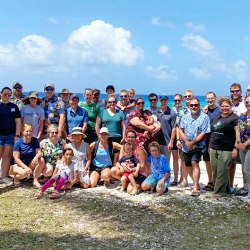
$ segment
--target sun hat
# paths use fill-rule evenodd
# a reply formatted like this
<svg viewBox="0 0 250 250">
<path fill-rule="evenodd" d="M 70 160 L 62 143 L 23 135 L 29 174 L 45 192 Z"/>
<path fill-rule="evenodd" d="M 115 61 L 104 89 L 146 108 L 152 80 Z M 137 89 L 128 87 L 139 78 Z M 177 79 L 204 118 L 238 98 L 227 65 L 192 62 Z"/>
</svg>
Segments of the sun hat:
<svg viewBox="0 0 250 250">
<path fill-rule="evenodd" d="M 107 127 L 102 127 L 99 132 L 99 134 L 104 133 L 110 134 L 109 133 L 109 131 Z"/>
<path fill-rule="evenodd" d="M 16 80 L 13 84 L 13 87 L 18 84 L 19 85 L 22 87 L 23 87 L 21 82 L 17 81 Z"/>
<path fill-rule="evenodd" d="M 83 135 L 83 139 L 84 138 L 88 137 L 82 132 L 82 128 L 80 127 L 74 127 L 72 130 L 72 134 L 71 132 L 70 136 L 74 134 L 79 134 Z"/>
<path fill-rule="evenodd" d="M 67 88 L 63 88 L 65 89 L 61 89 L 63 90 L 59 93 L 58 94 L 59 98 L 60 96 L 60 95 L 64 94 L 68 94 L 72 95 L 72 94 Z"/>
<path fill-rule="evenodd" d="M 50 83 L 46 83 L 44 87 L 44 89 L 47 87 L 51 87 L 55 89 L 55 88 L 54 84 Z"/>
<path fill-rule="evenodd" d="M 37 104 L 39 105 L 42 101 L 42 99 L 38 97 L 38 93 L 35 91 L 31 91 L 27 97 L 21 99 L 21 100 L 23 103 L 24 104 L 28 104 L 30 103 L 29 99 L 32 98 L 36 98 L 37 100 Z"/>
<path fill-rule="evenodd" d="M 169 99 L 167 95 L 163 94 L 164 95 L 159 96 L 159 100 L 164 99 L 168 100 Z"/>
<path fill-rule="evenodd" d="M 77 94 L 73 94 L 70 96 L 70 100 L 74 99 L 72 98 L 77 98 L 79 102 L 79 96 Z"/>
</svg>

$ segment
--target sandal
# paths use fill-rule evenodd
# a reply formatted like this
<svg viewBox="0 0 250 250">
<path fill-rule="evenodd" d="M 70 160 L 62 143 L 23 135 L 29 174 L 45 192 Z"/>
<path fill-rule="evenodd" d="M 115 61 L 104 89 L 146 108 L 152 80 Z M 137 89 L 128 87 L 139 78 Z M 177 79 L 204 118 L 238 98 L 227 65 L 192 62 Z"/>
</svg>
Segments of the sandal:
<svg viewBox="0 0 250 250">
<path fill-rule="evenodd" d="M 21 182 L 19 182 L 13 181 L 13 184 L 9 187 L 16 188 L 21 187 Z"/>
<path fill-rule="evenodd" d="M 40 190 L 33 196 L 37 199 L 38 199 L 44 196 L 44 193 Z"/>
<path fill-rule="evenodd" d="M 177 186 L 178 184 L 178 182 L 176 181 L 174 181 L 170 183 L 170 186 Z"/>
<path fill-rule="evenodd" d="M 49 195 L 49 198 L 55 199 L 60 197 L 61 196 L 59 192 L 57 191 L 55 191 Z"/>
<path fill-rule="evenodd" d="M 36 190 L 37 189 L 41 188 L 41 186 L 39 182 L 33 182 L 33 186 Z"/>
<path fill-rule="evenodd" d="M 135 189 L 129 194 L 132 195 L 138 195 L 140 192 L 140 190 Z"/>
<path fill-rule="evenodd" d="M 126 192 L 127 190 L 126 186 L 125 188 L 121 187 L 119 190 L 119 192 Z"/>
<path fill-rule="evenodd" d="M 208 182 L 208 183 L 203 189 L 203 190 L 210 191 L 214 191 L 214 186 L 213 182 Z"/>
<path fill-rule="evenodd" d="M 199 197 L 200 195 L 200 193 L 198 192 L 194 192 L 196 191 L 192 192 L 191 196 L 194 197 Z"/>
<path fill-rule="evenodd" d="M 178 188 L 183 188 L 188 187 L 188 183 L 186 182 L 182 182 L 178 184 L 177 187 Z"/>
</svg>

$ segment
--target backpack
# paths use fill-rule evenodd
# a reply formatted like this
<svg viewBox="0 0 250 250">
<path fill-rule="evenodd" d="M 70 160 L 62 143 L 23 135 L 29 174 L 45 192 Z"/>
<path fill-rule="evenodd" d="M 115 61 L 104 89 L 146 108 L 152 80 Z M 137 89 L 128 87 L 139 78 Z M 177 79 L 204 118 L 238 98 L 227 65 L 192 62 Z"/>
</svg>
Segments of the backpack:
<svg viewBox="0 0 250 250">
<path fill-rule="evenodd" d="M 114 159 L 113 144 L 111 140 L 108 140 L 108 146 L 110 158 L 111 158 L 111 159 L 112 164 Z M 97 140 L 94 145 L 94 148 L 92 152 L 92 161 L 96 156 L 96 152 L 97 152 L 100 141 L 98 140 Z"/>
</svg>

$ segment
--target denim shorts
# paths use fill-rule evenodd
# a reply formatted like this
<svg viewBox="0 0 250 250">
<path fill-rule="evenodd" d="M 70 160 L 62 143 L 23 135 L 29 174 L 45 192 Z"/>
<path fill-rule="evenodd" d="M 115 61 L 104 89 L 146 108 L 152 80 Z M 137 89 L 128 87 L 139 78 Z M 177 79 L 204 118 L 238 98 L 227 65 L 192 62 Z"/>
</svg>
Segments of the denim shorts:
<svg viewBox="0 0 250 250">
<path fill-rule="evenodd" d="M 159 184 L 157 183 L 161 180 L 155 178 L 151 175 L 150 175 L 144 180 L 143 184 L 144 183 L 151 187 L 157 185 Z M 170 183 L 166 180 L 165 180 L 164 185 L 165 186 L 161 189 L 165 191 L 169 184 Z"/>
<path fill-rule="evenodd" d="M 14 140 L 15 134 L 10 134 L 12 135 L 0 135 L 0 147 L 5 146 L 9 146 L 13 147 L 14 143 Z"/>
</svg>

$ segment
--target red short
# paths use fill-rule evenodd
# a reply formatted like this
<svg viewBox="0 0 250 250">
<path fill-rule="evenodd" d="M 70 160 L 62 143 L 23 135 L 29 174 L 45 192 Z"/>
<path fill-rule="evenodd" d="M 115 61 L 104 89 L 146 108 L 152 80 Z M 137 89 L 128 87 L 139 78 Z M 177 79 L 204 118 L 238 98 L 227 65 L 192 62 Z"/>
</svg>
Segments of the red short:
<svg viewBox="0 0 250 250">
<path fill-rule="evenodd" d="M 126 172 L 122 175 L 127 178 L 125 179 L 128 180 L 129 175 L 134 175 L 134 172 Z"/>
</svg>

